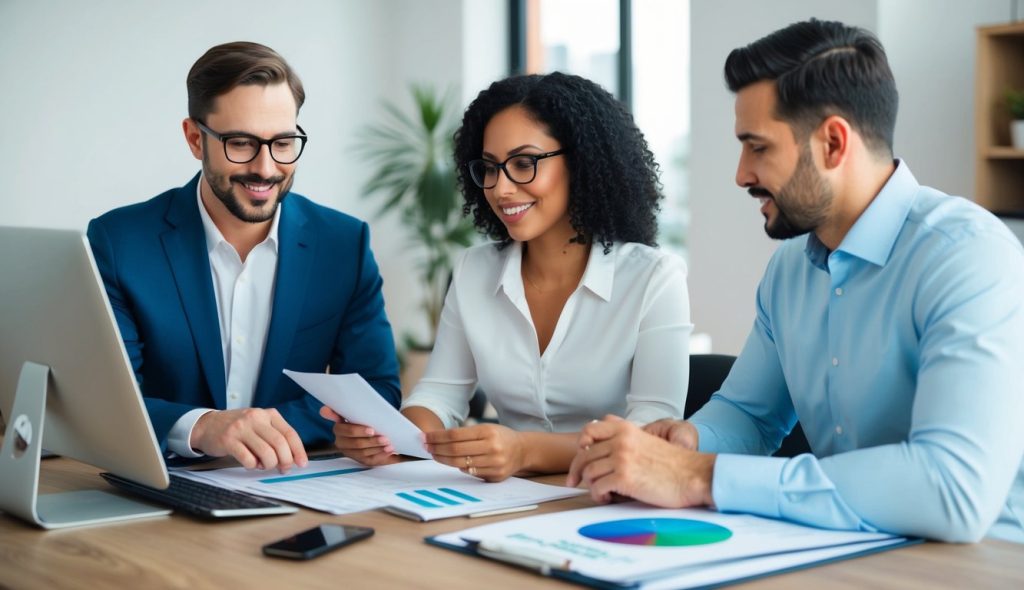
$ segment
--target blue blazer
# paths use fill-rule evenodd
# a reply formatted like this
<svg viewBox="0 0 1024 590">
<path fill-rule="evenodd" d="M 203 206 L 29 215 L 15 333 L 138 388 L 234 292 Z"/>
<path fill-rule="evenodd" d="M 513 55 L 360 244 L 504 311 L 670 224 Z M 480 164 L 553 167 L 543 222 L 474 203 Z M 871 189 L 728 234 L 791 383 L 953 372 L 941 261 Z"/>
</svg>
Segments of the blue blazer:
<svg viewBox="0 0 1024 590">
<path fill-rule="evenodd" d="M 170 428 L 185 413 L 197 407 L 226 408 L 226 378 L 218 316 L 205 235 L 197 204 L 198 174 L 186 186 L 168 191 L 145 202 L 114 210 L 89 222 L 88 237 L 156 434 L 164 450 Z M 394 343 L 381 292 L 382 280 L 369 245 L 368 224 L 292 193 L 283 200 L 279 227 L 279 257 L 268 337 L 252 406 L 277 409 L 307 445 L 333 442 L 332 423 L 318 416 L 320 404 L 284 374 L 283 370 L 361 374 L 381 396 L 397 408 L 400 398 Z"/>
</svg>

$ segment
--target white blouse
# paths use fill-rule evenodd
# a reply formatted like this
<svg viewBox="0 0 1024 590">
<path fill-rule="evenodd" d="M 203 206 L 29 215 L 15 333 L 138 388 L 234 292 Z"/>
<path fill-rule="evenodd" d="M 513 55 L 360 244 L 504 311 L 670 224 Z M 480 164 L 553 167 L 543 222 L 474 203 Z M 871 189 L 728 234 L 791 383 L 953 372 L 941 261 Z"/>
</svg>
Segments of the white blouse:
<svg viewBox="0 0 1024 590">
<path fill-rule="evenodd" d="M 402 405 L 426 407 L 439 417 L 447 429 L 461 424 L 468 415 L 468 403 L 479 383 L 496 410 L 501 424 L 522 431 L 574 432 L 593 419 L 612 413 L 642 425 L 663 418 L 682 418 L 688 381 L 688 349 L 691 330 L 685 263 L 673 254 L 636 243 L 615 244 L 607 255 L 600 244 L 594 243 L 582 281 L 566 302 L 544 355 L 539 354 L 537 335 L 528 306 L 521 276 L 522 245 L 514 242 L 502 251 L 490 243 L 467 249 L 455 263 L 453 279 L 442 313 L 437 338 L 425 375 Z"/>
</svg>

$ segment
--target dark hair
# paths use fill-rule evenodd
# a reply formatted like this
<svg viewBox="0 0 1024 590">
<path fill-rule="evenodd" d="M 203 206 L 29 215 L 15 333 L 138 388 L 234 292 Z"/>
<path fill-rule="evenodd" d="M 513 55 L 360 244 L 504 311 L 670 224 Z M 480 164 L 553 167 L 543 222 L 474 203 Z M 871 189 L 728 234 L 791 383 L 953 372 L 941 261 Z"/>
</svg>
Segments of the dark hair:
<svg viewBox="0 0 1024 590">
<path fill-rule="evenodd" d="M 464 196 L 464 215 L 472 214 L 474 224 L 480 232 L 500 242 L 499 247 L 507 246 L 512 241 L 505 227 L 486 201 L 483 190 L 474 184 L 466 166 L 469 161 L 482 157 L 484 129 L 494 115 L 514 105 L 521 105 L 564 148 L 569 178 L 569 218 L 577 234 L 575 242 L 601 242 L 607 254 L 613 241 L 656 244 L 658 201 L 662 198 L 658 176 L 659 169 L 642 134 L 624 105 L 597 84 L 581 77 L 557 72 L 552 74 L 513 76 L 493 83 L 470 104 L 454 137 L 454 155 L 458 173 L 458 184 Z"/>
<path fill-rule="evenodd" d="M 807 135 L 828 116 L 841 115 L 864 137 L 867 145 L 874 151 L 892 153 L 895 122 L 898 105 L 898 95 L 894 79 L 884 50 L 878 39 L 868 31 L 840 23 L 812 19 L 790 25 L 744 47 L 732 50 L 726 61 L 725 75 L 729 90 L 736 92 L 753 83 L 764 80 L 775 81 L 778 95 L 777 114 L 780 119 L 791 124 L 799 139 Z"/>
<path fill-rule="evenodd" d="M 305 96 L 301 80 L 282 57 L 271 48 L 252 42 L 232 42 L 213 47 L 197 60 L 187 75 L 188 107 L 189 117 L 201 121 L 212 111 L 215 98 L 241 85 L 266 85 L 287 82 L 295 100 L 297 110 L 303 105 Z"/>
</svg>

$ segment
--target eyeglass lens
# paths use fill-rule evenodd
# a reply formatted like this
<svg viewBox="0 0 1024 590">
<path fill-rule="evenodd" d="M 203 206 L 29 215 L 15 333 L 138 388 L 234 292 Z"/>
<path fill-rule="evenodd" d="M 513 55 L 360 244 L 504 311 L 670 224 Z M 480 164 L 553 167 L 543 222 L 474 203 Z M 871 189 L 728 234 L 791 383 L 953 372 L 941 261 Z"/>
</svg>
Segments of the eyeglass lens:
<svg viewBox="0 0 1024 590">
<path fill-rule="evenodd" d="M 227 138 L 224 143 L 226 155 L 229 160 L 236 163 L 246 163 L 256 158 L 261 147 L 260 143 L 252 138 L 242 137 Z M 289 164 L 297 160 L 302 151 L 303 143 L 302 139 L 297 137 L 286 137 L 271 141 L 269 145 L 273 159 L 282 164 Z"/>
<path fill-rule="evenodd" d="M 503 169 L 510 180 L 519 184 L 525 184 L 531 182 L 536 176 L 537 157 L 530 155 L 511 156 L 503 165 L 485 160 L 475 160 L 469 163 L 469 171 L 475 183 L 482 188 L 492 188 L 497 184 L 499 169 Z"/>
</svg>

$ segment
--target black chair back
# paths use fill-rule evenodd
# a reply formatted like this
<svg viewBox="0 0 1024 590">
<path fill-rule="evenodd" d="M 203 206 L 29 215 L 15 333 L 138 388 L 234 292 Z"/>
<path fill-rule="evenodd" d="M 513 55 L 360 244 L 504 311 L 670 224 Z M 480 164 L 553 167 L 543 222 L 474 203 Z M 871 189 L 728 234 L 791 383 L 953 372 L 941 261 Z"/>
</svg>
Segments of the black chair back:
<svg viewBox="0 0 1024 590">
<path fill-rule="evenodd" d="M 688 392 L 683 417 L 688 418 L 707 402 L 714 393 L 719 390 L 737 357 L 729 355 L 715 354 L 692 354 L 689 360 L 690 366 Z M 792 431 L 783 441 L 775 456 L 784 457 L 791 457 L 811 451 L 799 421 Z"/>
</svg>

